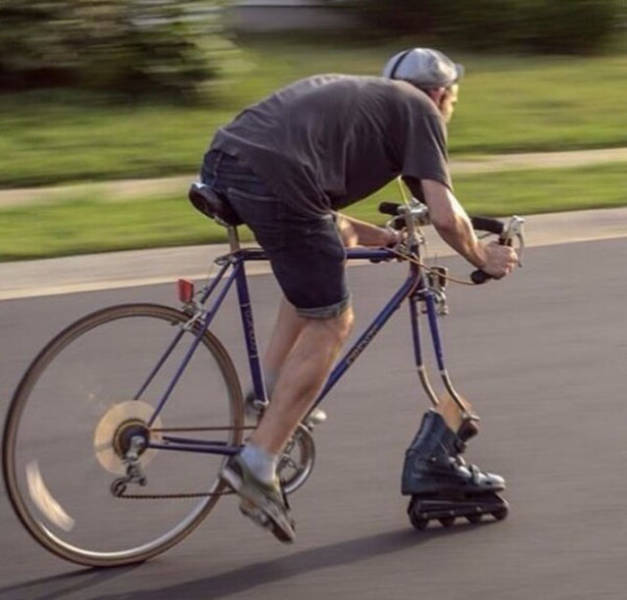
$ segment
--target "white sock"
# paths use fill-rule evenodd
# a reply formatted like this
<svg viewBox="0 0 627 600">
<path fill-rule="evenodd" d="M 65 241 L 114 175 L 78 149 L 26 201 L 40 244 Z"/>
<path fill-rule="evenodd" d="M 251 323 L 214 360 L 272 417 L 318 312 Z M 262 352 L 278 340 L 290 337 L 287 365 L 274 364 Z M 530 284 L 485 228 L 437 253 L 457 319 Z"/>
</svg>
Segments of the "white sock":
<svg viewBox="0 0 627 600">
<path fill-rule="evenodd" d="M 272 454 L 253 444 L 247 443 L 240 453 L 240 457 L 246 464 L 254 476 L 265 483 L 273 483 L 275 477 L 278 460 L 278 455 Z"/>
</svg>

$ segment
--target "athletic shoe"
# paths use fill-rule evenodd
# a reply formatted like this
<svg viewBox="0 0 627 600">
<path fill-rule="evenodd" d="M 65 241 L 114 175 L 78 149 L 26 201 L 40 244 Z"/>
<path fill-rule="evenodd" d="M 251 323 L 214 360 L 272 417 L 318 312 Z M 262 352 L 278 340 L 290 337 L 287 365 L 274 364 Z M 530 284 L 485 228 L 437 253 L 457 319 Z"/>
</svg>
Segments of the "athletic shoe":
<svg viewBox="0 0 627 600">
<path fill-rule="evenodd" d="M 278 540 L 285 543 L 292 543 L 295 537 L 294 522 L 289 513 L 289 505 L 280 485 L 278 477 L 271 484 L 258 480 L 238 454 L 228 459 L 221 472 L 220 476 L 240 497 L 240 511 L 258 525 L 271 531 Z"/>
</svg>

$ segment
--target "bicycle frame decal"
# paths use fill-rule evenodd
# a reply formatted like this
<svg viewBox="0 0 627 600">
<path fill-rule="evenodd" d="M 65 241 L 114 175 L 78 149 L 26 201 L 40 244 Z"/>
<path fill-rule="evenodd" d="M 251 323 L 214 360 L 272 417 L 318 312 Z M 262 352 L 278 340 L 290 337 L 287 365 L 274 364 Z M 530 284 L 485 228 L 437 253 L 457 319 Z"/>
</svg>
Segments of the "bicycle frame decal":
<svg viewBox="0 0 627 600">
<path fill-rule="evenodd" d="M 315 401 L 312 410 L 319 404 L 342 376 L 354 362 L 370 343 L 392 315 L 400 306 L 407 296 L 411 294 L 420 280 L 420 274 L 417 268 L 412 265 L 412 269 L 410 275 L 401 287 L 375 318 L 371 324 L 358 339 L 334 368 L 322 390 Z M 359 258 L 363 258 L 360 253 Z"/>
<path fill-rule="evenodd" d="M 244 265 L 245 258 L 239 258 L 237 265 L 238 270 L 237 279 L 237 290 L 243 330 L 247 349 L 250 370 L 255 398 L 265 402 L 266 396 L 265 385 L 261 366 L 258 354 L 252 309 L 245 272 Z"/>
</svg>

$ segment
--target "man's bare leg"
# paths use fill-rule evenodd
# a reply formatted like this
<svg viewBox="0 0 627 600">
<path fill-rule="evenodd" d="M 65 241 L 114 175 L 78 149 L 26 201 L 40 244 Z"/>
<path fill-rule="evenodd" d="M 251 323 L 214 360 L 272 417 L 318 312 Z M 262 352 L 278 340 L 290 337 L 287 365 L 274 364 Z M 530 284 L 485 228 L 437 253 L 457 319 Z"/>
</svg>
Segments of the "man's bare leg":
<svg viewBox="0 0 627 600">
<path fill-rule="evenodd" d="M 258 523 L 268 526 L 268 518 L 274 535 L 282 541 L 292 541 L 294 537 L 294 526 L 277 479 L 276 470 L 280 454 L 300 422 L 310 409 L 318 390 L 322 386 L 341 347 L 349 335 L 353 322 L 353 310 L 349 308 L 336 318 L 322 320 L 299 317 L 295 309 L 286 300 L 282 300 L 276 324 L 262 362 L 271 399 L 257 428 L 245 445 L 240 454 L 228 460 L 222 471 L 222 479 L 241 496 L 240 509 Z M 392 242 L 389 232 L 368 224 L 349 221 L 343 226 L 342 239 L 347 246 L 354 245 L 358 238 L 365 237 L 364 242 L 373 245 L 383 245 Z M 278 382 L 271 381 L 278 372 Z"/>
<path fill-rule="evenodd" d="M 271 335 L 270 340 L 262 361 L 268 395 L 272 395 L 278 375 L 287 356 L 294 346 L 297 339 L 307 322 L 307 319 L 299 316 L 294 306 L 283 297 L 279 309 L 274 327 Z"/>
<path fill-rule="evenodd" d="M 324 382 L 334 361 L 351 330 L 354 318 L 352 308 L 348 307 L 340 316 L 328 319 L 304 319 L 305 322 L 291 350 L 283 362 L 271 401 L 259 425 L 248 441 L 270 454 L 279 454 L 310 407 L 318 391 Z M 277 350 L 277 356 L 281 353 Z"/>
<path fill-rule="evenodd" d="M 239 454 L 228 459 L 221 472 L 221 479 L 240 495 L 240 510 L 257 523 L 269 529 L 280 541 L 291 542 L 294 538 L 294 524 L 277 478 L 276 469 L 278 459 L 282 450 L 311 405 L 319 388 L 323 383 L 342 345 L 350 333 L 353 322 L 353 310 L 349 307 L 338 317 L 327 319 L 306 319 L 301 331 L 284 361 L 271 402 L 266 409 L 258 426 Z M 276 348 L 277 354 L 281 355 L 280 344 Z"/>
<path fill-rule="evenodd" d="M 283 364 L 308 320 L 299 316 L 294 307 L 286 299 L 282 298 L 274 328 L 262 361 L 266 382 L 271 396 Z M 389 231 L 368 223 L 337 213 L 337 226 L 345 246 L 350 247 L 357 245 L 374 246 L 383 246 L 390 243 L 394 237 Z"/>
</svg>

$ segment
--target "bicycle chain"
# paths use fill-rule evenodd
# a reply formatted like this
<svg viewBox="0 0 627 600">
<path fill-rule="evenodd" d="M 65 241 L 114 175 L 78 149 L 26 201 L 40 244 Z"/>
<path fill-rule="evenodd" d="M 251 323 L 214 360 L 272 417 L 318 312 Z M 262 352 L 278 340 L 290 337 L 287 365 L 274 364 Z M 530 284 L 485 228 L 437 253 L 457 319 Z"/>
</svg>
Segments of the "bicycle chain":
<svg viewBox="0 0 627 600">
<path fill-rule="evenodd" d="M 205 492 L 186 492 L 175 494 L 127 494 L 123 493 L 120 495 L 114 497 L 125 499 L 179 499 L 194 498 L 218 496 L 235 494 L 230 489 L 229 491 L 213 493 Z"/>
</svg>

